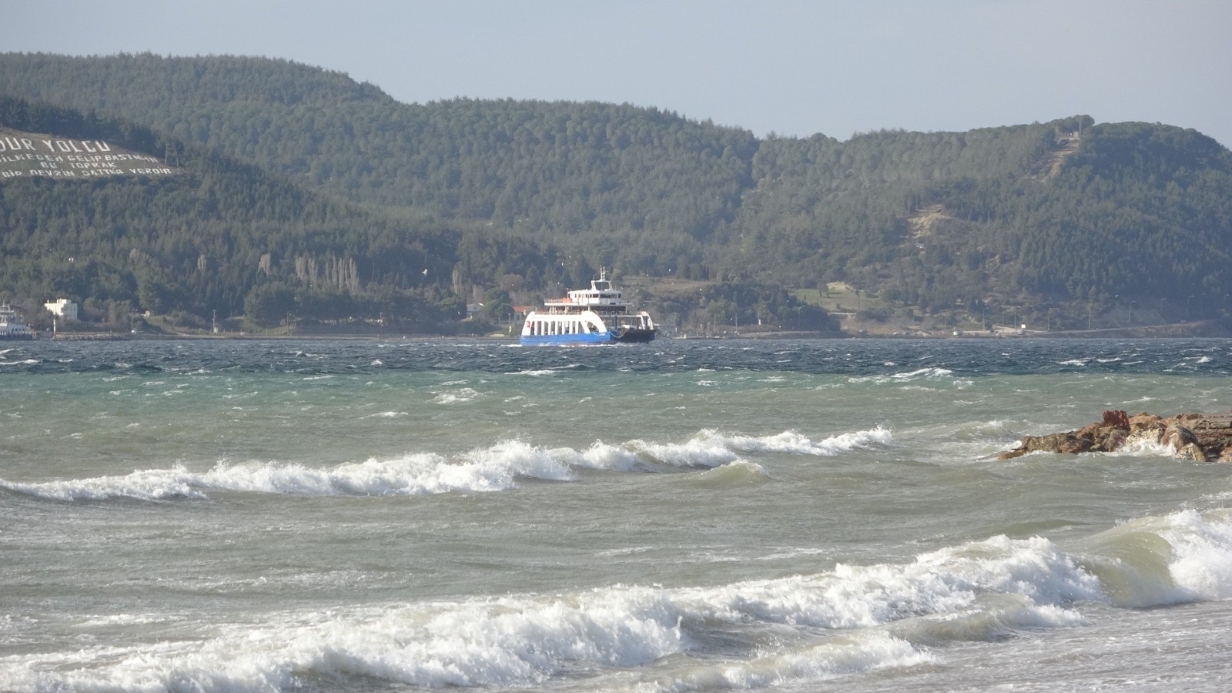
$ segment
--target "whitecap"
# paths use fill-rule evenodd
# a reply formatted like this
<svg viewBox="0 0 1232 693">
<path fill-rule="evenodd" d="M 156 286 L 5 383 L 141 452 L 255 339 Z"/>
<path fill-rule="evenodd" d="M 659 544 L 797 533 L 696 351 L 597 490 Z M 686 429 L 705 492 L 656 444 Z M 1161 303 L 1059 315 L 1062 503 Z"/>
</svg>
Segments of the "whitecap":
<svg viewBox="0 0 1232 693">
<path fill-rule="evenodd" d="M 178 465 L 171 469 L 138 470 L 124 476 L 107 476 L 78 480 L 59 480 L 37 483 L 17 482 L 0 479 L 0 487 L 18 493 L 51 500 L 68 501 L 96 501 L 114 498 L 129 498 L 141 500 L 164 500 L 176 498 L 205 498 L 205 494 L 197 487 L 197 476 Z"/>
<path fill-rule="evenodd" d="M 698 668 L 671 675 L 645 671 L 670 688 L 722 686 L 759 687 L 792 681 L 810 681 L 933 661 L 933 656 L 909 639 L 914 629 L 878 630 L 880 626 L 936 618 L 935 624 L 989 609 L 1014 612 L 999 622 L 1037 627 L 1062 627 L 1082 624 L 1070 605 L 1085 600 L 1104 601 L 1097 581 L 1046 540 L 997 537 L 919 555 L 907 563 L 860 566 L 841 565 L 821 574 L 688 588 L 611 586 L 561 595 L 530 595 L 268 615 L 257 625 L 220 627 L 208 640 L 114 648 L 80 648 L 61 655 L 14 655 L 0 673 L 0 690 L 279 690 L 290 688 L 304 675 L 356 677 L 412 686 L 536 687 L 563 673 L 612 668 L 632 670 L 699 648 L 700 635 L 715 628 L 727 631 L 770 625 L 797 631 L 798 636 L 781 639 L 792 649 L 759 649 L 752 659 L 724 661 L 698 657 Z M 847 629 L 848 636 L 816 642 L 815 629 Z"/>
<path fill-rule="evenodd" d="M 516 488 L 516 478 L 533 478 L 564 481 L 575 478 L 567 463 L 558 460 L 548 451 L 517 441 L 508 441 L 465 453 L 456 462 L 432 453 L 413 454 L 391 459 L 370 459 L 361 463 L 349 463 L 328 469 L 311 468 L 302 464 L 273 462 L 229 464 L 222 462 L 206 473 L 189 472 L 181 464 L 169 469 L 138 470 L 124 476 L 109 476 L 77 480 L 23 483 L 0 480 L 0 488 L 51 500 L 71 501 L 128 498 L 144 500 L 162 500 L 178 498 L 205 499 L 207 490 L 220 490 L 310 496 L 357 495 L 362 496 L 418 495 L 454 492 L 491 492 Z"/>
<path fill-rule="evenodd" d="M 665 444 L 649 442 L 638 439 L 627 443 L 628 447 L 656 461 L 680 467 L 713 467 L 738 461 L 739 457 L 720 441 L 708 440 L 703 437 L 698 437 L 682 444 Z"/>
<path fill-rule="evenodd" d="M 775 452 L 821 456 L 831 456 L 852 450 L 892 444 L 893 438 L 891 431 L 881 426 L 871 429 L 835 435 L 816 442 L 806 436 L 790 430 L 774 435 L 759 437 L 739 435 L 724 435 L 709 429 L 700 432 L 699 437 L 726 447 L 748 452 Z"/>
<path fill-rule="evenodd" d="M 456 390 L 446 392 L 434 393 L 436 395 L 433 401 L 438 404 L 450 404 L 470 402 L 479 396 L 478 392 L 471 388 L 461 388 Z"/>
</svg>

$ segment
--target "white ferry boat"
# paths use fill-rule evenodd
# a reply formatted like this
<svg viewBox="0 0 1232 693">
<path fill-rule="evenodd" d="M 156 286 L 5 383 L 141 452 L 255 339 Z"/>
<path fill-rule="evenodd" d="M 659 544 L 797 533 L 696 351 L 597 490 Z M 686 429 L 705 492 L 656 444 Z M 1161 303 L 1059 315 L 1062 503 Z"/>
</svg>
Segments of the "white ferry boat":
<svg viewBox="0 0 1232 693">
<path fill-rule="evenodd" d="M 35 338 L 34 332 L 24 322 L 15 310 L 3 303 L 0 307 L 0 340 L 30 340 Z"/>
<path fill-rule="evenodd" d="M 545 302 L 544 308 L 527 313 L 521 335 L 521 345 L 575 345 L 623 342 L 649 342 L 655 338 L 656 328 L 650 315 L 645 311 L 633 312 L 630 304 L 623 299 L 623 292 L 613 287 L 602 269 L 599 280 L 591 280 L 591 289 L 570 290 L 564 298 Z"/>
</svg>

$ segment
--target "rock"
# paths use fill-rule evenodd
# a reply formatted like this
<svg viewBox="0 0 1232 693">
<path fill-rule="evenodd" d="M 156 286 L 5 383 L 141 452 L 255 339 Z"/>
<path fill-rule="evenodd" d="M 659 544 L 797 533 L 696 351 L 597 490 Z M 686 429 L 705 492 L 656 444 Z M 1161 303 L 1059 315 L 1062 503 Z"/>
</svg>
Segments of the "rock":
<svg viewBox="0 0 1232 693">
<path fill-rule="evenodd" d="M 1161 445 L 1171 448 L 1178 453 L 1188 445 L 1196 445 L 1198 440 L 1190 429 L 1179 423 L 1172 423 L 1165 430 L 1161 437 L 1160 442 Z"/>
<path fill-rule="evenodd" d="M 1088 437 L 1082 437 L 1073 432 L 1036 436 L 1026 436 L 1018 448 L 1000 455 L 1000 459 L 1010 459 L 1024 455 L 1030 452 L 1047 452 L 1073 454 L 1090 451 L 1092 440 Z"/>
<path fill-rule="evenodd" d="M 1165 426 L 1164 421 L 1161 417 L 1143 412 L 1129 418 L 1129 428 L 1132 433 L 1136 433 L 1141 430 L 1158 428 L 1161 432 Z"/>
<path fill-rule="evenodd" d="M 1126 412 L 1122 410 L 1107 410 L 1102 413 L 1104 427 L 1120 428 L 1129 431 L 1130 429 L 1130 423 L 1129 418 Z"/>
<path fill-rule="evenodd" d="M 1204 462 L 1208 461 L 1205 451 L 1196 443 L 1188 443 L 1176 452 L 1175 457 L 1179 459 L 1185 459 L 1200 462 Z"/>
<path fill-rule="evenodd" d="M 1177 458 L 1203 462 L 1213 460 L 1232 463 L 1232 414 L 1211 415 L 1196 413 L 1184 413 L 1167 419 L 1143 412 L 1131 417 L 1121 410 L 1103 411 L 1101 420 L 1074 431 L 1038 436 L 1026 436 L 1017 448 L 999 455 L 1000 459 L 1012 459 L 1031 452 L 1047 452 L 1073 454 L 1088 452 L 1112 452 L 1124 446 L 1127 442 L 1160 445 L 1170 449 Z"/>
<path fill-rule="evenodd" d="M 1131 432 L 1126 441 L 1127 444 L 1148 445 L 1159 445 L 1162 437 L 1166 428 L 1160 417 L 1153 417 L 1158 420 L 1148 425 L 1135 426 L 1131 421 Z"/>
</svg>

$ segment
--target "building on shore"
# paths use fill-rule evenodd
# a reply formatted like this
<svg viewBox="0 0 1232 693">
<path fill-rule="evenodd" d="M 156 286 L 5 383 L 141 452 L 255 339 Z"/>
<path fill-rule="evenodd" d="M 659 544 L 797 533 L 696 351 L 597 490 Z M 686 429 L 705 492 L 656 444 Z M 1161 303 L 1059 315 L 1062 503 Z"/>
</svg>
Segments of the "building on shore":
<svg viewBox="0 0 1232 693">
<path fill-rule="evenodd" d="M 78 306 L 75 302 L 62 298 L 56 301 L 45 303 L 44 306 L 48 311 L 66 321 L 78 321 Z"/>
</svg>

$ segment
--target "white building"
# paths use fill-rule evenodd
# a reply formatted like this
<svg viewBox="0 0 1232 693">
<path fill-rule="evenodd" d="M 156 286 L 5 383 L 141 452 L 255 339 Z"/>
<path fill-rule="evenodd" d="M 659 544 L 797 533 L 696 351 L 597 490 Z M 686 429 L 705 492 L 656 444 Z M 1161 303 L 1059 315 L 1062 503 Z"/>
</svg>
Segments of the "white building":
<svg viewBox="0 0 1232 693">
<path fill-rule="evenodd" d="M 45 308 L 50 312 L 62 318 L 67 321 L 76 321 L 78 318 L 78 305 L 67 299 L 62 298 L 54 302 L 49 302 L 44 304 Z"/>
</svg>

